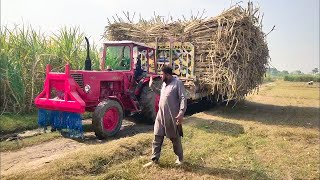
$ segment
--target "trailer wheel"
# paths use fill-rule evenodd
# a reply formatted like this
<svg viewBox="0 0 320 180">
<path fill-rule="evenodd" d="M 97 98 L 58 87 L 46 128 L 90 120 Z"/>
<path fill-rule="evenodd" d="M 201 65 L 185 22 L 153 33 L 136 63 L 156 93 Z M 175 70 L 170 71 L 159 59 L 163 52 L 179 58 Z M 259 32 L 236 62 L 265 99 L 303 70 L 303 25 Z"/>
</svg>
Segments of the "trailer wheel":
<svg viewBox="0 0 320 180">
<path fill-rule="evenodd" d="M 141 114 L 143 117 L 145 122 L 148 123 L 153 124 L 157 115 L 157 113 L 159 109 L 160 94 L 153 91 L 152 90 L 148 85 L 145 85 L 142 89 L 139 102 L 142 108 Z M 155 79 L 154 81 L 154 85 L 157 89 L 161 89 L 161 85 L 162 83 L 160 79 Z"/>
<path fill-rule="evenodd" d="M 106 100 L 108 101 L 103 101 L 99 103 L 95 110 L 93 114 L 93 123 L 92 121 L 94 131 L 96 136 L 100 139 L 103 139 L 108 137 L 113 136 L 120 130 L 122 123 L 123 115 L 123 111 L 122 107 L 117 101 L 113 100 Z"/>
</svg>

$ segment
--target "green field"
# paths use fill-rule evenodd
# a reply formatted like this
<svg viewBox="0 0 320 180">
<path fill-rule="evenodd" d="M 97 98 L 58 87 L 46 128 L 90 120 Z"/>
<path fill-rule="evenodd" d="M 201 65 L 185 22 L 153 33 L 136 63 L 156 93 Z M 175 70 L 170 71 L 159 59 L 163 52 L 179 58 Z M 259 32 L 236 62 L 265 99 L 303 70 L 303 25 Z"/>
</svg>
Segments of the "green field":
<svg viewBox="0 0 320 180">
<path fill-rule="evenodd" d="M 3 135 L 11 133 L 20 132 L 24 130 L 36 129 L 38 127 L 37 120 L 37 113 L 32 113 L 34 114 L 28 114 L 16 115 L 12 114 L 4 115 L 0 116 L 0 125 L 1 123 L 0 130 L 0 135 Z"/>
<path fill-rule="evenodd" d="M 310 75 L 312 74 L 304 74 L 300 75 L 287 75 L 282 78 L 286 81 L 301 82 L 310 82 L 308 81 L 320 82 L 320 74 Z"/>
<path fill-rule="evenodd" d="M 309 86 L 304 83 L 296 83 L 277 81 L 262 86 L 258 95 L 250 95 L 246 101 L 238 104 L 235 108 L 225 107 L 217 107 L 210 110 L 194 114 L 185 119 L 183 144 L 185 157 L 185 163 L 179 167 L 174 165 L 175 158 L 170 141 L 166 139 L 159 165 L 145 169 L 141 166 L 148 161 L 151 151 L 152 132 L 138 134 L 131 137 L 127 137 L 95 144 L 89 144 L 85 146 L 35 170 L 22 171 L 6 176 L 2 176 L 2 179 L 319 179 L 319 173 L 319 84 Z"/>
</svg>

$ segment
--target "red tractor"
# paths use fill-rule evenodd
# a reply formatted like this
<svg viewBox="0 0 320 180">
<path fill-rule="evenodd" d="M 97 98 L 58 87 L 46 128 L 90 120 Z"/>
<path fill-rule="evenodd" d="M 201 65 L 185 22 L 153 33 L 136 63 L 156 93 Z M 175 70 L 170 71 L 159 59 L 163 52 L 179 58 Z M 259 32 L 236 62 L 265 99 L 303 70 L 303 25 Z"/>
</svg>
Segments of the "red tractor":
<svg viewBox="0 0 320 180">
<path fill-rule="evenodd" d="M 35 98 L 35 103 L 39 110 L 39 125 L 51 118 L 50 122 L 59 129 L 77 127 L 72 130 L 78 130 L 82 128 L 81 119 L 80 115 L 86 111 L 93 112 L 93 117 L 92 122 L 96 136 L 99 138 L 104 138 L 115 135 L 119 131 L 122 124 L 122 120 L 126 114 L 141 113 L 146 121 L 153 122 L 157 113 L 160 95 L 159 92 L 152 91 L 149 87 L 149 80 L 152 75 L 154 79 L 155 86 L 160 89 L 161 85 L 161 80 L 157 72 L 157 65 L 155 55 L 155 49 L 144 44 L 130 41 L 111 41 L 104 43 L 100 65 L 100 71 L 95 71 L 91 70 L 91 61 L 89 55 L 89 45 L 87 37 L 87 58 L 85 62 L 85 70 L 71 70 L 69 64 L 66 65 L 64 73 L 51 72 L 51 66 L 47 64 L 46 71 L 46 78 L 44 84 L 44 90 Z"/>
</svg>

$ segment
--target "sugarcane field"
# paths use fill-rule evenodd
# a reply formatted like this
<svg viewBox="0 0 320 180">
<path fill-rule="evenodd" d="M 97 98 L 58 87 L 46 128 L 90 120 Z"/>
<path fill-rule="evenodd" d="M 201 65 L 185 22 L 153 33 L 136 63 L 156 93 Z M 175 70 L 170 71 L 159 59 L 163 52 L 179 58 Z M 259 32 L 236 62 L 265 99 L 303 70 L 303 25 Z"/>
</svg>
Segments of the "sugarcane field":
<svg viewBox="0 0 320 180">
<path fill-rule="evenodd" d="M 319 0 L 304 1 L 300 0 L 215 1 L 167 0 L 161 1 L 129 0 L 93 1 L 77 0 L 46 0 L 0 0 L 0 180 L 77 179 L 124 179 L 128 180 L 149 179 L 163 180 L 172 179 L 233 179 L 237 180 L 266 179 L 320 179 L 320 123 Z"/>
</svg>

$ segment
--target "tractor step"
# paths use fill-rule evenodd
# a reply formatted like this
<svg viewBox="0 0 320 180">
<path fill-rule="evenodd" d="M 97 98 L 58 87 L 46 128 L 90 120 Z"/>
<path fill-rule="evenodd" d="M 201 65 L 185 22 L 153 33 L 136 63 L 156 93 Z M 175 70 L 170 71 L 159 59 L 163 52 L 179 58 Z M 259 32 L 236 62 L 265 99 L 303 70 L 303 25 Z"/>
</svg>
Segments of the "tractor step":
<svg viewBox="0 0 320 180">
<path fill-rule="evenodd" d="M 131 102 L 134 106 L 134 107 L 137 112 L 141 112 L 142 111 L 140 107 L 139 101 L 138 100 L 134 94 L 134 92 L 130 90 L 128 90 L 128 92 L 130 95 Z"/>
</svg>

